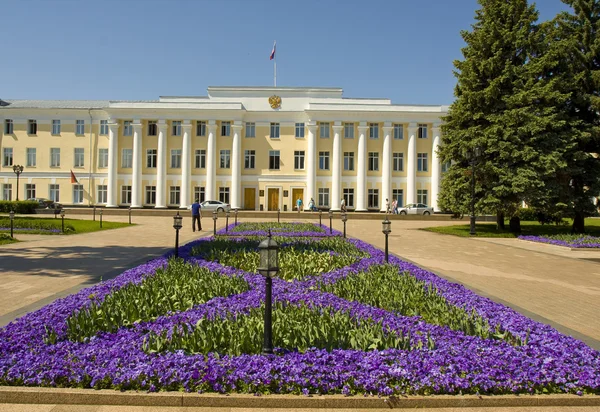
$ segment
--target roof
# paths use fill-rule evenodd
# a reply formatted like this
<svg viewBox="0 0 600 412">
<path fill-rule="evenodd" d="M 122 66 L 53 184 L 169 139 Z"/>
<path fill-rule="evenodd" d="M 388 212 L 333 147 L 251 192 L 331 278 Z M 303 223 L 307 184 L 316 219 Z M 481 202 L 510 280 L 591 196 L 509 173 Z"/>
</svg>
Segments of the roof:
<svg viewBox="0 0 600 412">
<path fill-rule="evenodd" d="M 100 109 L 109 107 L 109 100 L 39 100 L 11 99 L 7 99 L 4 101 L 10 104 L 2 108 L 29 108 L 52 109 Z"/>
</svg>

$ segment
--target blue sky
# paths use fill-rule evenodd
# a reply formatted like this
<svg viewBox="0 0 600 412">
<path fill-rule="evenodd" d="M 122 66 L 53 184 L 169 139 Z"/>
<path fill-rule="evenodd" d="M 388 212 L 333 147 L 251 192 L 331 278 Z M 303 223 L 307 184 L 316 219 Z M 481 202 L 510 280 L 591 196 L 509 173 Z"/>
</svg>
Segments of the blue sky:
<svg viewBox="0 0 600 412">
<path fill-rule="evenodd" d="M 43 99 L 155 99 L 162 95 L 206 95 L 207 86 L 269 86 L 273 84 L 273 64 L 269 59 L 273 41 L 277 40 L 277 86 L 343 87 L 345 97 L 388 97 L 395 103 L 430 104 L 450 104 L 453 100 L 453 59 L 462 59 L 460 30 L 469 29 L 478 5 L 476 0 L 319 0 L 290 1 L 242 0 L 207 1 L 196 0 L 39 0 L 0 0 L 2 15 L 2 50 L 4 58 L 0 67 L 0 98 Z M 540 0 L 537 5 L 541 20 L 551 19 L 557 12 L 569 9 L 559 0 Z"/>
</svg>

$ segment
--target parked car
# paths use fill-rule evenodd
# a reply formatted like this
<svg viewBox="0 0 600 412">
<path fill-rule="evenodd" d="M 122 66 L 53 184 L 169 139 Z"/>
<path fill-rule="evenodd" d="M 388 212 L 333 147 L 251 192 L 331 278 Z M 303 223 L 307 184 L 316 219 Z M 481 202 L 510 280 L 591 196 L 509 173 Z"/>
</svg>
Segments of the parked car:
<svg viewBox="0 0 600 412">
<path fill-rule="evenodd" d="M 398 208 L 398 213 L 404 215 L 408 214 L 429 215 L 433 214 L 433 208 L 421 203 L 417 204 L 408 204 L 403 207 Z"/>
<path fill-rule="evenodd" d="M 204 211 L 211 212 L 216 210 L 218 212 L 229 212 L 230 210 L 230 204 L 225 203 L 220 201 L 212 200 L 208 200 L 201 203 L 201 210 Z"/>
<path fill-rule="evenodd" d="M 38 203 L 37 210 L 41 213 L 56 213 L 54 214 L 60 213 L 63 207 L 60 203 L 57 203 L 52 200 L 45 198 L 29 198 L 28 201 L 34 201 Z"/>
</svg>

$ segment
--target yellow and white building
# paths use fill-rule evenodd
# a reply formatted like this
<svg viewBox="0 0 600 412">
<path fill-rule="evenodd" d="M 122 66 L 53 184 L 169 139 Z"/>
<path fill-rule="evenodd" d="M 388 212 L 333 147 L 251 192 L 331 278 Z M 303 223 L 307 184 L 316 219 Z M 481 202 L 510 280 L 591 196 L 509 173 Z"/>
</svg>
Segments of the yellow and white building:
<svg viewBox="0 0 600 412">
<path fill-rule="evenodd" d="M 164 96 L 152 101 L 0 100 L 0 119 L 3 125 L 0 135 L 0 200 L 16 199 L 17 178 L 12 165 L 25 166 L 19 180 L 19 198 L 49 198 L 64 204 L 145 207 L 187 207 L 195 198 L 226 201 L 233 208 L 256 210 L 292 210 L 300 197 L 305 208 L 312 197 L 317 206 L 339 210 L 342 197 L 351 211 L 385 210 L 386 200 L 398 199 L 399 203 L 425 203 L 437 208 L 441 169 L 436 150 L 441 143 L 441 117 L 447 113 L 447 106 L 397 105 L 386 99 L 344 99 L 341 88 L 273 87 L 209 87 L 207 97 Z M 78 182 L 72 183 L 71 170 Z"/>
</svg>

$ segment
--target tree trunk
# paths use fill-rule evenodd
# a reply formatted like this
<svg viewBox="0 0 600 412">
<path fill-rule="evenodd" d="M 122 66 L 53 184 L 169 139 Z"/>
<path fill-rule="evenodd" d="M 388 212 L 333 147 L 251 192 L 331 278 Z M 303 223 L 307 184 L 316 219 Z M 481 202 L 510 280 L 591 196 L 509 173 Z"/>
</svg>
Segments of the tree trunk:
<svg viewBox="0 0 600 412">
<path fill-rule="evenodd" d="M 499 230 L 503 230 L 505 229 L 504 214 L 503 212 L 499 211 L 497 211 L 496 222 L 496 229 Z"/>
<path fill-rule="evenodd" d="M 575 211 L 575 215 L 573 221 L 572 229 L 571 230 L 571 234 L 581 234 L 585 233 L 585 229 L 584 214 L 580 211 Z"/>
<path fill-rule="evenodd" d="M 517 216 L 512 216 L 509 222 L 509 228 L 511 233 L 521 233 L 521 231 L 520 218 Z"/>
</svg>

